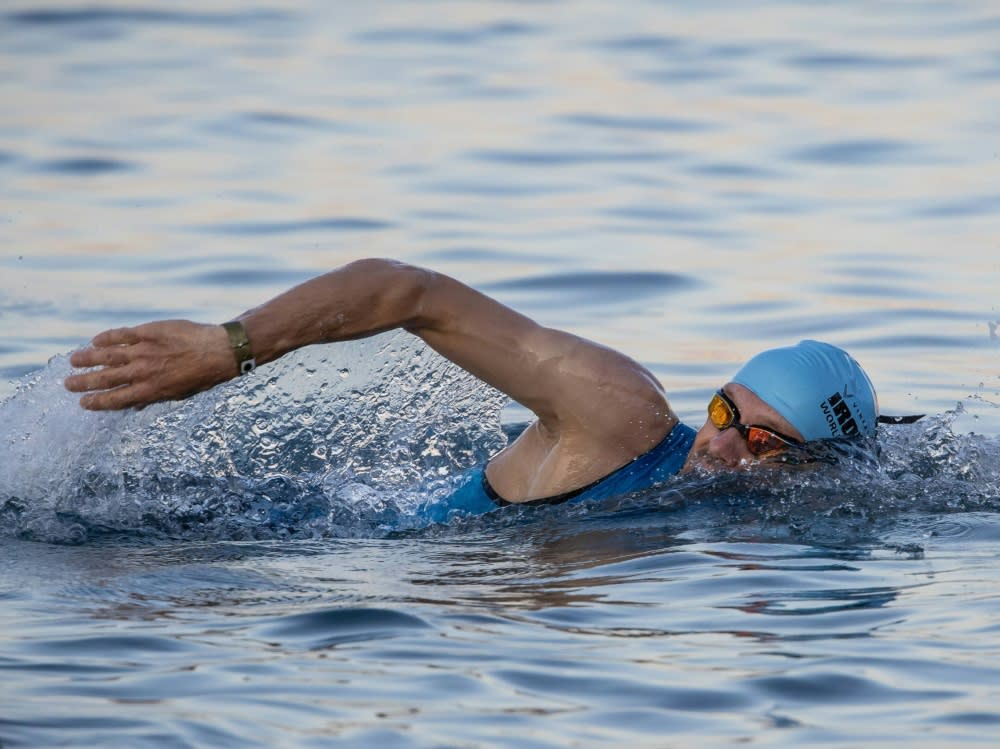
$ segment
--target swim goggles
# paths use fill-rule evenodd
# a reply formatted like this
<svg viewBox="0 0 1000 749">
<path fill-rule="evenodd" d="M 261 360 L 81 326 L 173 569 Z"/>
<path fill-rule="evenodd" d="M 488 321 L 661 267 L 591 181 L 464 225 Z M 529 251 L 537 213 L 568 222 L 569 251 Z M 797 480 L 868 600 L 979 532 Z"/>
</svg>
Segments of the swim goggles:
<svg viewBox="0 0 1000 749">
<path fill-rule="evenodd" d="M 802 449 L 803 443 L 769 428 L 755 425 L 748 425 L 741 423 L 739 410 L 733 401 L 720 388 L 713 396 L 707 407 L 709 420 L 719 431 L 734 427 L 745 440 L 750 453 L 757 457 L 786 450 L 790 448 Z"/>
</svg>

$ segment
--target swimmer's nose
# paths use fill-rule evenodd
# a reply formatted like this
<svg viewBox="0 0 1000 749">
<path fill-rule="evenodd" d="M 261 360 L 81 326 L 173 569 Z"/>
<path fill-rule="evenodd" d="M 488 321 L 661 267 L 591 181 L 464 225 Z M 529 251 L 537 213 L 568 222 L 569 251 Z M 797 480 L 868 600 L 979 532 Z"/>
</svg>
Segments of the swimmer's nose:
<svg viewBox="0 0 1000 749">
<path fill-rule="evenodd" d="M 735 467 L 752 456 L 750 454 L 742 437 L 736 429 L 726 429 L 714 436 L 707 444 L 707 452 L 713 457 L 731 467 Z"/>
</svg>

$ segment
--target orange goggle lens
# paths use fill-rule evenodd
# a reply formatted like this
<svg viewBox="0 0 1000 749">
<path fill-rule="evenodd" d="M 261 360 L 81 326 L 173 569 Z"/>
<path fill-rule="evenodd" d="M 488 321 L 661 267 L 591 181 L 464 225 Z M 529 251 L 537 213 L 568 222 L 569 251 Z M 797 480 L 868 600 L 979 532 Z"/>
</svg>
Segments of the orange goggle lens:
<svg viewBox="0 0 1000 749">
<path fill-rule="evenodd" d="M 763 427 L 743 425 L 739 420 L 739 412 L 735 405 L 720 391 L 715 394 L 708 405 L 708 415 L 711 422 L 717 429 L 722 430 L 729 428 L 736 428 L 747 442 L 748 450 L 755 456 L 782 450 L 799 444 Z"/>
<path fill-rule="evenodd" d="M 745 436 L 749 450 L 753 455 L 758 456 L 768 453 L 783 450 L 789 447 L 790 443 L 781 437 L 767 429 L 755 426 L 751 426 L 746 428 Z"/>
<path fill-rule="evenodd" d="M 718 430 L 723 430 L 733 425 L 737 419 L 733 409 L 727 401 L 717 393 L 712 398 L 708 406 L 708 414 L 711 422 Z"/>
</svg>

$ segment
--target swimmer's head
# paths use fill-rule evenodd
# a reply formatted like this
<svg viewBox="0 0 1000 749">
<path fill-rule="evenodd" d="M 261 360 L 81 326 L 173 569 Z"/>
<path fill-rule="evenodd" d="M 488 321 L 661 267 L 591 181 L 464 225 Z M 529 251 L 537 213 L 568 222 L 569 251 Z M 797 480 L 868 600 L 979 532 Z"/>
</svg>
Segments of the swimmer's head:
<svg viewBox="0 0 1000 749">
<path fill-rule="evenodd" d="M 859 364 L 846 352 L 833 345 L 812 340 L 804 340 L 793 346 L 771 349 L 757 354 L 736 373 L 731 382 L 745 386 L 775 410 L 800 432 L 806 441 L 855 436 L 874 437 L 878 416 L 877 396 L 870 380 Z"/>
</svg>

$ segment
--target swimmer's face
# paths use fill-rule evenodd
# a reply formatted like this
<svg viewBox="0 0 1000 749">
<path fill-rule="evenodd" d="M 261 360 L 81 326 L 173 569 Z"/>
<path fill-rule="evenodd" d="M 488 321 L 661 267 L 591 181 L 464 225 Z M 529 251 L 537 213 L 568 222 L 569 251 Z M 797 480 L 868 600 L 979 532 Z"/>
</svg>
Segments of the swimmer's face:
<svg viewBox="0 0 1000 749">
<path fill-rule="evenodd" d="M 718 429 L 709 418 L 696 436 L 688 461 L 688 467 L 697 465 L 704 468 L 723 467 L 733 468 L 748 467 L 769 462 L 766 455 L 756 456 L 750 451 L 746 439 L 737 428 Z M 739 384 L 729 383 L 722 390 L 738 409 L 740 422 L 745 425 L 753 425 L 763 427 L 802 442 L 802 435 L 786 419 L 747 388 Z"/>
</svg>

